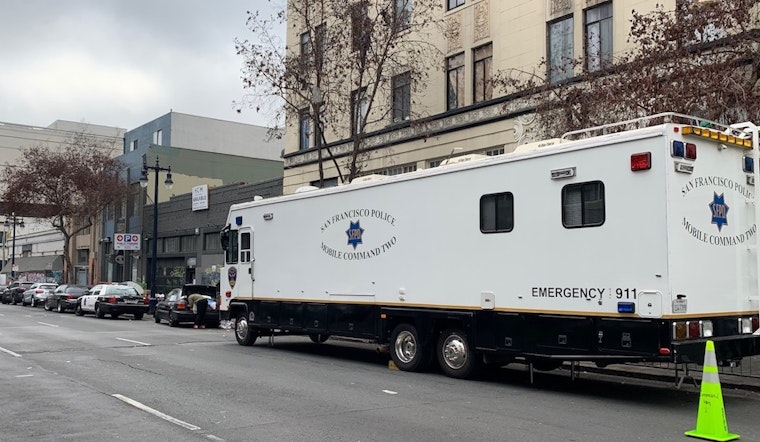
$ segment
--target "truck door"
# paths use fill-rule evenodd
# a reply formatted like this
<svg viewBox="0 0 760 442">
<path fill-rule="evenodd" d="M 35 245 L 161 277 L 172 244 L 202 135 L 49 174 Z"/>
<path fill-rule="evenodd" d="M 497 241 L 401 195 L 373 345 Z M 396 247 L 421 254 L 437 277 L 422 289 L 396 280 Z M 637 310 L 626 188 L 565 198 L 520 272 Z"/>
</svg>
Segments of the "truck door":
<svg viewBox="0 0 760 442">
<path fill-rule="evenodd" d="M 239 248 L 240 252 L 239 259 L 241 270 L 250 275 L 251 285 L 252 290 L 252 284 L 255 279 L 254 272 L 253 241 L 253 231 L 249 228 L 244 228 L 239 230 Z"/>
</svg>

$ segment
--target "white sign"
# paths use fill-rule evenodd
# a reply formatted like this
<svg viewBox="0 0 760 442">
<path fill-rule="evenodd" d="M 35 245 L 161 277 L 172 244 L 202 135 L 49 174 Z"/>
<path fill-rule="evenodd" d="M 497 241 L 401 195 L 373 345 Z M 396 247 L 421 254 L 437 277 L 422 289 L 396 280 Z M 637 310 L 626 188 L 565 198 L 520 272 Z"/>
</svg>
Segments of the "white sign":
<svg viewBox="0 0 760 442">
<path fill-rule="evenodd" d="M 192 196 L 192 211 L 204 210 L 209 208 L 208 203 L 208 184 L 193 187 Z"/>
<path fill-rule="evenodd" d="M 114 236 L 114 250 L 141 250 L 140 234 L 122 233 L 116 233 Z"/>
</svg>

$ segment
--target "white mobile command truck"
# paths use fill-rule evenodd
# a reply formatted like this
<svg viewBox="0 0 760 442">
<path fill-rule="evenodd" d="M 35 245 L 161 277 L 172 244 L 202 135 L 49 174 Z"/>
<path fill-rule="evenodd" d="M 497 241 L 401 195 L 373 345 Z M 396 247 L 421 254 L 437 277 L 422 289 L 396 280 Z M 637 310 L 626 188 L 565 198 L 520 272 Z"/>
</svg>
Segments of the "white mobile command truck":
<svg viewBox="0 0 760 442">
<path fill-rule="evenodd" d="M 403 371 L 421 370 L 436 360 L 445 374 L 458 378 L 471 377 L 482 364 L 505 364 L 516 359 L 538 369 L 556 368 L 564 361 L 593 361 L 600 365 L 629 361 L 702 362 L 706 339 L 714 340 L 718 360 L 726 364 L 760 352 L 758 329 L 758 242 L 755 167 L 756 128 L 727 127 L 676 114 L 664 114 L 624 124 L 629 128 L 612 134 L 613 125 L 567 134 L 563 138 L 519 147 L 516 152 L 490 157 L 464 156 L 440 167 L 323 189 L 304 189 L 291 195 L 232 205 L 222 237 L 227 259 L 221 274 L 222 300 L 234 320 L 237 342 L 251 346 L 259 337 L 283 334 L 308 335 L 317 343 L 331 336 L 358 338 L 387 346 L 394 364 Z"/>
</svg>

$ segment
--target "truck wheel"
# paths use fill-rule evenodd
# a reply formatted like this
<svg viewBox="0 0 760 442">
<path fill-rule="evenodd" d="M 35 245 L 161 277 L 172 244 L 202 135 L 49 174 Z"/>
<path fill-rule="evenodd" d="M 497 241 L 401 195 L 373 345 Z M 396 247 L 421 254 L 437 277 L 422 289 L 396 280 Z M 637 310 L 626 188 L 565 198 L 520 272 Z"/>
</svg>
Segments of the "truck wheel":
<svg viewBox="0 0 760 442">
<path fill-rule="evenodd" d="M 254 344 L 257 338 L 257 336 L 254 329 L 249 326 L 247 315 L 245 311 L 237 316 L 235 327 L 235 335 L 237 342 L 241 345 L 245 346 L 249 346 Z"/>
<path fill-rule="evenodd" d="M 317 343 L 317 344 L 326 342 L 329 338 L 329 334 L 309 334 L 309 337 L 313 343 Z"/>
<path fill-rule="evenodd" d="M 422 345 L 417 329 L 413 325 L 405 324 L 400 324 L 394 328 L 391 337 L 391 358 L 396 366 L 401 370 L 406 371 L 420 371 L 427 368 L 432 358 L 432 353 L 429 346 Z"/>
<path fill-rule="evenodd" d="M 480 365 L 477 360 L 475 352 L 470 348 L 466 333 L 456 329 L 448 329 L 441 334 L 438 342 L 437 351 L 438 362 L 443 372 L 448 376 L 453 378 L 464 379 L 470 378 L 475 375 Z"/>
</svg>

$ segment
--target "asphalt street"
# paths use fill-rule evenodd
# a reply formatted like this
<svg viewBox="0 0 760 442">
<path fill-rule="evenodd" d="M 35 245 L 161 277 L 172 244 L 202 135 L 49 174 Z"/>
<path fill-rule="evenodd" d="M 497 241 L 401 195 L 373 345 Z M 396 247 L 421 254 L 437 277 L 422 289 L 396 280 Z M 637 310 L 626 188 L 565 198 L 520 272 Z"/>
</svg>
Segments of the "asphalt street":
<svg viewBox="0 0 760 442">
<path fill-rule="evenodd" d="M 387 355 L 376 353 L 374 345 L 334 340 L 315 345 L 306 337 L 275 337 L 273 348 L 260 339 L 253 347 L 238 346 L 231 332 L 219 329 L 198 330 L 155 324 L 150 316 L 140 320 L 81 317 L 18 306 L 0 305 L 0 441 L 205 440 L 222 441 L 431 441 L 454 440 L 493 441 L 689 441 L 682 433 L 695 427 L 700 389 L 689 385 L 677 390 L 671 383 L 590 373 L 572 381 L 566 369 L 536 374 L 532 385 L 523 366 L 508 366 L 471 381 L 454 380 L 436 372 L 410 373 L 389 369 Z M 760 395 L 752 391 L 730 390 L 723 393 L 730 431 L 741 435 L 743 440 L 760 441 L 760 430 L 756 418 Z"/>
</svg>

